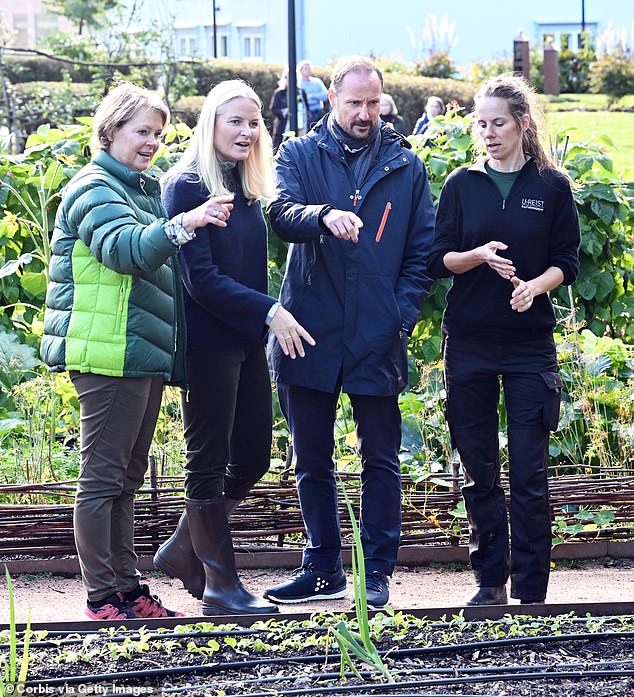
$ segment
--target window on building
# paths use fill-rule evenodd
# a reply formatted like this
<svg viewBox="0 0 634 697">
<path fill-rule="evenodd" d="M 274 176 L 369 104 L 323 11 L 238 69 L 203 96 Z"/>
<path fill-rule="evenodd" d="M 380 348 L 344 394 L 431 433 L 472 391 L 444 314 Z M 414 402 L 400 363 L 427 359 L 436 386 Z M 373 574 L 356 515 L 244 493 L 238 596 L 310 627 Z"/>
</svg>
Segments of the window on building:
<svg viewBox="0 0 634 697">
<path fill-rule="evenodd" d="M 221 35 L 219 43 L 219 57 L 229 57 L 229 37 L 226 35 Z"/>
<path fill-rule="evenodd" d="M 184 57 L 187 53 L 187 42 L 185 38 L 181 37 L 180 40 L 180 55 Z"/>
<path fill-rule="evenodd" d="M 28 48 L 28 14 L 13 14 L 13 28 L 17 33 L 14 46 L 21 48 Z"/>
<path fill-rule="evenodd" d="M 194 57 L 197 53 L 197 42 L 195 38 L 190 38 L 189 41 L 189 55 Z"/>
<path fill-rule="evenodd" d="M 38 42 L 42 39 L 52 34 L 57 31 L 59 26 L 57 17 L 50 14 L 43 13 L 43 14 L 35 14 L 35 24 L 36 42 Z"/>
<path fill-rule="evenodd" d="M 262 59 L 264 55 L 263 45 L 264 43 L 262 34 L 252 34 L 244 35 L 243 33 L 242 40 L 242 58 L 247 58 Z"/>
</svg>

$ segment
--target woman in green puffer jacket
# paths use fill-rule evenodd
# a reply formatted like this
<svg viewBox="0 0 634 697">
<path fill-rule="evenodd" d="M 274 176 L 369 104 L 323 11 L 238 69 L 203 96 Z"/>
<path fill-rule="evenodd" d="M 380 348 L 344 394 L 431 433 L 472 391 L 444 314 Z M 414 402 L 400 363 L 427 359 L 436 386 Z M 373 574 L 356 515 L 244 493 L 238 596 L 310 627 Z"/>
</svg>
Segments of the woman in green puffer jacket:
<svg viewBox="0 0 634 697">
<path fill-rule="evenodd" d="M 198 207 L 168 220 L 161 202 L 158 180 L 144 173 L 158 149 L 161 135 L 170 120 L 167 106 L 154 93 L 124 82 L 106 96 L 95 114 L 91 162 L 72 179 L 64 191 L 52 239 L 52 251 L 41 354 L 52 371 L 69 371 L 80 401 L 81 464 L 74 510 L 74 535 L 88 599 L 84 614 L 97 620 L 172 616 L 180 614 L 165 608 L 140 580 L 134 548 L 134 495 L 142 484 L 165 383 L 185 385 L 181 284 L 175 258 L 178 248 L 195 237 L 195 230 L 211 223 L 224 228 L 231 212 L 231 196 L 211 198 Z"/>
</svg>

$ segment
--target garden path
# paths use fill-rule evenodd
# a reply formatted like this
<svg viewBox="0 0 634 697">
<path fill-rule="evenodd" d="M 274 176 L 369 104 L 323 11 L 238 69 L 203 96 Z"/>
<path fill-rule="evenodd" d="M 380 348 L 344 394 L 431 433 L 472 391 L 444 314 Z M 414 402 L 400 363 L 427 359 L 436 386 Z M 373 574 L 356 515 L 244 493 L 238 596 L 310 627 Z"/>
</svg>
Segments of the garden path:
<svg viewBox="0 0 634 697">
<path fill-rule="evenodd" d="M 557 562 L 552 572 L 548 596 L 548 603 L 615 602 L 634 601 L 634 560 L 617 560 L 603 559 L 592 561 Z M 473 582 L 471 573 L 462 566 L 422 567 L 397 567 L 392 581 L 391 598 L 393 608 L 424 607 L 431 608 L 460 606 L 472 592 Z M 67 621 L 82 619 L 85 597 L 79 577 L 64 578 L 60 576 L 21 574 L 13 578 L 17 622 L 24 622 L 29 607 L 32 622 Z M 156 572 L 143 574 L 153 592 L 159 595 L 167 607 L 181 610 L 188 616 L 200 616 L 200 602 L 188 595 L 179 582 L 173 582 Z M 268 586 L 286 579 L 290 571 L 275 569 L 241 570 L 240 575 L 246 587 L 258 595 Z M 346 599 L 323 602 L 303 603 L 284 607 L 283 611 L 307 612 L 329 610 L 340 612 L 348 610 L 351 596 Z M 0 580 L 0 624 L 8 623 L 9 614 L 6 581 L 3 576 Z"/>
</svg>

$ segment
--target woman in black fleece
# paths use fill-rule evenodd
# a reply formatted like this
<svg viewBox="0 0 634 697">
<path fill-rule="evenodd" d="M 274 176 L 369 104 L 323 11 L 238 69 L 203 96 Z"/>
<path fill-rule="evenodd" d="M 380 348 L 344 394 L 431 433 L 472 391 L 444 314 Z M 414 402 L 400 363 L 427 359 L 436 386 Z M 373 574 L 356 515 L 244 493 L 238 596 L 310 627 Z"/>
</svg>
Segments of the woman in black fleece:
<svg viewBox="0 0 634 697">
<path fill-rule="evenodd" d="M 545 601 L 550 567 L 551 531 L 547 473 L 549 433 L 557 427 L 561 388 L 553 332 L 555 319 L 548 293 L 561 284 L 572 284 L 578 272 L 579 224 L 568 175 L 558 170 L 540 143 L 539 112 L 534 93 L 522 78 L 501 75 L 484 83 L 475 97 L 474 135 L 484 154 L 476 164 L 457 169 L 447 179 L 440 200 L 429 270 L 438 277 L 454 276 L 443 321 L 447 413 L 453 444 L 458 449 L 465 473 L 464 498 L 470 526 L 470 559 L 479 590 L 466 602 L 469 606 L 507 603 L 506 581 L 511 578 L 510 596 L 526 604 Z M 511 544 L 504 491 L 501 485 L 498 436 L 498 406 L 500 378 L 504 392 L 508 427 Z"/>
<path fill-rule="evenodd" d="M 181 579 L 189 593 L 203 600 L 203 615 L 277 613 L 277 607 L 251 595 L 238 579 L 227 517 L 269 468 L 272 426 L 271 386 L 265 353 L 265 341 L 270 328 L 287 356 L 304 356 L 303 341 L 315 342 L 287 310 L 267 294 L 267 230 L 259 200 L 272 197 L 273 187 L 270 168 L 271 140 L 262 121 L 260 100 L 253 89 L 239 79 L 216 85 L 206 98 L 196 130 L 180 162 L 165 175 L 163 201 L 170 218 L 190 209 L 193 201 L 201 203 L 215 195 L 233 196 L 231 214 L 224 228 L 204 228 L 179 252 L 184 286 L 187 333 L 186 359 L 188 390 L 181 395 L 186 445 L 186 508 L 173 535 L 158 550 L 153 562 L 158 569 Z"/>
</svg>

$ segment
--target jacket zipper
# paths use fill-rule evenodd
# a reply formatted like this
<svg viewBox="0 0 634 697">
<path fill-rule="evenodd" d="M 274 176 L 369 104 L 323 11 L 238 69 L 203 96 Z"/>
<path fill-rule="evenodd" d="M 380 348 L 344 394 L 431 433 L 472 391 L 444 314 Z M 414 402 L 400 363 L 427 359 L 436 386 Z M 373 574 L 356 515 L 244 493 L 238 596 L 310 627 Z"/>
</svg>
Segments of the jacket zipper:
<svg viewBox="0 0 634 697">
<path fill-rule="evenodd" d="M 392 207 L 391 201 L 388 200 L 386 204 L 380 224 L 376 235 L 375 242 L 379 243 L 381 238 L 388 218 Z"/>
</svg>

